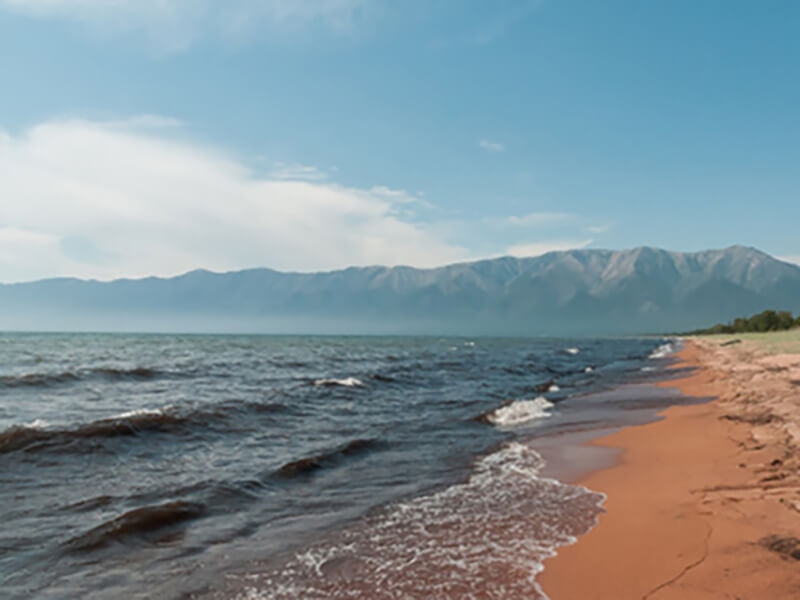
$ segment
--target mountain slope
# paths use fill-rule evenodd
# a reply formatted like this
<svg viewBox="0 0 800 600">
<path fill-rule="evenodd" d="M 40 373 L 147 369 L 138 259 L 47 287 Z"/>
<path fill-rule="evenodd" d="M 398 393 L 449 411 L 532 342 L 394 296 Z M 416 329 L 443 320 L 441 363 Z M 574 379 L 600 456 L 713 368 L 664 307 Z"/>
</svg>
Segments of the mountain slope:
<svg viewBox="0 0 800 600">
<path fill-rule="evenodd" d="M 176 277 L 102 282 L 71 279 L 53 279 L 21 284 L 0 285 L 0 328 L 39 330 L 111 330 L 339 333 L 422 333 L 595 335 L 695 328 L 768 308 L 800 311 L 800 267 L 777 260 L 753 248 L 738 246 L 686 254 L 645 247 L 622 251 L 575 250 L 522 259 L 507 257 L 428 269 L 377 266 L 309 274 L 283 273 L 268 269 L 254 269 L 220 274 L 199 270 Z"/>
</svg>

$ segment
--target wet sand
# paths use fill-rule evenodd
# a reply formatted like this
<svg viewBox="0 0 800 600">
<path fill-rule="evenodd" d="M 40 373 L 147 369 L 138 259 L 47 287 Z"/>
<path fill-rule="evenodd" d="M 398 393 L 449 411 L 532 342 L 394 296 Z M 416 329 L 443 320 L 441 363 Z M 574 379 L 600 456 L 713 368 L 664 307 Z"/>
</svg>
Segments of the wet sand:
<svg viewBox="0 0 800 600">
<path fill-rule="evenodd" d="M 718 398 L 704 404 L 667 408 L 661 421 L 628 428 L 590 443 L 595 446 L 618 449 L 618 464 L 581 478 L 578 483 L 608 496 L 597 526 L 573 545 L 559 549 L 557 557 L 547 560 L 538 581 L 551 600 L 679 600 L 708 599 L 752 600 L 800 598 L 800 372 L 800 354 L 767 354 L 762 347 L 750 342 L 721 347 L 718 340 L 690 340 L 680 355 L 682 366 L 692 365 L 698 369 L 686 378 L 664 382 L 663 386 L 676 386 L 687 395 Z"/>
</svg>

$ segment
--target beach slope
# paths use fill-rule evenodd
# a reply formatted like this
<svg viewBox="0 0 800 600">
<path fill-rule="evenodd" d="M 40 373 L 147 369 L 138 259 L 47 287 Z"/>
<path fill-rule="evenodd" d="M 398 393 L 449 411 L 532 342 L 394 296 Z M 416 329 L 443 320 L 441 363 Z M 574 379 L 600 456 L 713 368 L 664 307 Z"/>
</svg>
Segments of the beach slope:
<svg viewBox="0 0 800 600">
<path fill-rule="evenodd" d="M 578 483 L 609 496 L 597 526 L 574 545 L 559 550 L 558 556 L 547 561 L 538 582 L 551 600 L 666 600 L 721 599 L 751 600 L 800 598 L 800 428 L 800 354 L 786 353 L 786 345 L 777 346 L 780 353 L 755 339 L 722 346 L 726 339 L 690 339 L 680 354 L 681 366 L 697 367 L 689 376 L 660 384 L 677 387 L 687 395 L 716 398 L 708 403 L 668 408 L 660 421 L 619 431 L 592 444 L 621 449 L 619 465 L 593 473 Z"/>
</svg>

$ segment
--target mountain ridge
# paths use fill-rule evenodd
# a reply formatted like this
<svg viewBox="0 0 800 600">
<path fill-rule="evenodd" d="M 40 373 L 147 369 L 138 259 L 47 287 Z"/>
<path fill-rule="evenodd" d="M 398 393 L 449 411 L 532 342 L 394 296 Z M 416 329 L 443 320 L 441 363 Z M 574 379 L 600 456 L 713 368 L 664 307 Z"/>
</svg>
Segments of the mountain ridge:
<svg viewBox="0 0 800 600">
<path fill-rule="evenodd" d="M 173 277 L 124 278 L 107 281 L 59 278 L 0 285 L 0 329 L 58 330 L 62 329 L 269 333 L 398 333 L 532 335 L 604 335 L 692 329 L 769 308 L 799 311 L 800 307 L 800 267 L 778 260 L 755 248 L 736 245 L 724 249 L 685 253 L 644 246 L 626 250 L 585 249 L 558 251 L 527 258 L 501 257 L 420 269 L 408 266 L 367 266 L 312 273 L 283 272 L 264 267 L 225 272 L 198 269 Z"/>
</svg>

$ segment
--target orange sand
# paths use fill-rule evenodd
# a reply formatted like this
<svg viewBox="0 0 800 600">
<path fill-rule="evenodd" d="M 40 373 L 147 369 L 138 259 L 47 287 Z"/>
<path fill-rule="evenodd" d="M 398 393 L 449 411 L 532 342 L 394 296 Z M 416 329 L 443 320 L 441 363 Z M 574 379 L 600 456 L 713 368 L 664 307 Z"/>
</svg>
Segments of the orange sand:
<svg viewBox="0 0 800 600">
<path fill-rule="evenodd" d="M 547 561 L 538 581 L 551 600 L 692 600 L 697 599 L 768 600 L 800 599 L 800 466 L 800 456 L 795 439 L 800 418 L 800 356 L 767 357 L 734 346 L 723 349 L 709 342 L 690 341 L 680 357 L 687 363 L 700 368 L 691 377 L 662 384 L 678 387 L 688 395 L 718 397 L 716 401 L 694 406 L 673 407 L 663 412 L 664 420 L 624 430 L 592 443 L 623 449 L 619 465 L 593 473 L 578 483 L 607 494 L 606 511 L 595 528 L 573 545 L 559 550 L 558 556 Z"/>
</svg>

